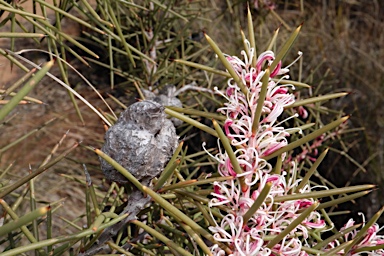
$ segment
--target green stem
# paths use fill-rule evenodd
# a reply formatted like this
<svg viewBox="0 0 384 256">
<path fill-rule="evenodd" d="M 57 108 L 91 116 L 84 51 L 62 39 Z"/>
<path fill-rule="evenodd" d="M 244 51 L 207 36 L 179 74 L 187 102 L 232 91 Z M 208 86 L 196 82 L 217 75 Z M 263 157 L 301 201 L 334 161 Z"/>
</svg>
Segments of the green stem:
<svg viewBox="0 0 384 256">
<path fill-rule="evenodd" d="M 54 60 L 51 60 L 44 65 L 44 67 L 39 70 L 27 83 L 24 87 L 20 89 L 18 93 L 5 105 L 0 109 L 0 121 L 4 119 L 19 103 L 41 80 L 46 74 L 54 64 Z"/>
<path fill-rule="evenodd" d="M 335 121 L 307 135 L 302 138 L 295 141 L 283 147 L 269 155 L 262 157 L 263 159 L 268 160 L 269 160 L 277 156 L 294 149 L 295 148 L 300 146 L 314 139 L 315 139 L 325 133 L 337 127 L 344 122 L 350 117 L 346 116 Z"/>
<path fill-rule="evenodd" d="M 314 203 L 306 209 L 305 209 L 303 213 L 301 214 L 295 219 L 279 234 L 271 241 L 268 243 L 266 247 L 271 249 L 272 248 L 277 244 L 295 228 L 309 216 L 317 207 L 319 204 L 320 203 L 316 202 Z"/>
<path fill-rule="evenodd" d="M 246 225 L 247 225 L 248 220 L 252 217 L 252 215 L 256 213 L 256 212 L 260 207 L 265 200 L 266 196 L 267 197 L 272 186 L 272 182 L 267 182 L 260 194 L 254 202 L 250 209 L 244 214 L 243 219 L 243 224 Z"/>
<path fill-rule="evenodd" d="M 262 85 L 257 102 L 256 110 L 254 116 L 252 126 L 252 133 L 255 137 L 259 128 L 260 119 L 262 114 L 262 110 L 266 96 L 269 82 L 270 74 L 270 70 L 268 67 L 265 72 L 262 78 Z"/>
</svg>

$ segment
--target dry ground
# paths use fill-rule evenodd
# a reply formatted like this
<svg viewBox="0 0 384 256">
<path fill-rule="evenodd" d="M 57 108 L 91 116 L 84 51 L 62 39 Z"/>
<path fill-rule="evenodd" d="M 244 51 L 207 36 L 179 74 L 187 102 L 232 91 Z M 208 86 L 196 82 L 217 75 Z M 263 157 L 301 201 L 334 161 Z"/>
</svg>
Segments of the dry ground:
<svg viewBox="0 0 384 256">
<path fill-rule="evenodd" d="M 7 166 L 12 165 L 9 178 L 11 183 L 19 177 L 27 175 L 31 169 L 35 170 L 50 153 L 53 148 L 66 133 L 67 135 L 54 157 L 63 152 L 77 142 L 81 142 L 85 145 L 99 146 L 103 138 L 105 128 L 100 119 L 87 107 L 79 101 L 78 102 L 84 120 L 83 124 L 74 109 L 66 90 L 50 78 L 46 78 L 31 92 L 29 96 L 39 99 L 45 104 L 21 105 L 11 113 L 12 118 L 6 124 L 1 127 L 0 140 L 0 148 L 4 148 L 18 138 L 32 131 L 37 131 L 0 155 L 0 167 L 3 171 Z M 66 174 L 83 180 L 84 174 L 82 163 L 89 165 L 89 170 L 94 178 L 94 182 L 100 184 L 102 179 L 98 171 L 95 172 L 92 166 L 98 166 L 98 158 L 83 148 L 77 148 L 68 158 L 60 162 L 35 180 L 35 192 L 39 207 L 44 205 L 48 202 L 54 202 L 65 198 L 63 205 L 56 213 L 60 216 L 70 220 L 74 219 L 85 212 L 85 196 L 84 187 L 77 182 L 69 180 L 60 174 Z M 0 89 L 8 88 L 25 73 L 15 66 L 11 67 L 10 62 L 0 55 L 0 74 L 1 80 Z M 73 87 L 97 108 L 104 109 L 104 106 L 93 91 L 72 71 L 70 78 Z M 93 79 L 93 84 L 96 80 L 103 87 L 109 85 L 103 85 L 105 79 L 99 77 L 99 74 L 94 75 L 95 71 L 90 68 L 80 65 L 79 69 L 84 69 L 83 73 L 89 79 Z M 76 36 L 81 33 L 80 26 L 76 23 L 70 21 L 62 25 L 66 33 Z M 31 40 L 16 40 L 15 51 L 25 49 L 36 48 L 35 43 Z M 66 234 L 71 230 L 64 222 L 59 220 L 54 228 L 57 234 Z M 47 59 L 45 55 L 33 53 L 24 56 L 38 63 L 44 63 Z M 0 48 L 10 49 L 10 39 L 0 39 Z M 28 201 L 21 205 L 20 213 L 25 212 L 29 206 Z M 31 10 L 32 1 L 28 1 L 23 4 L 27 10 Z M 50 71 L 55 75 L 59 76 L 59 71 L 57 67 Z M 78 66 L 77 60 L 72 60 L 71 65 Z M 1 31 L 9 31 L 9 26 L 1 28 Z M 40 48 L 45 49 L 47 45 L 43 42 Z M 8 203 L 12 202 L 14 198 L 9 196 Z"/>
</svg>

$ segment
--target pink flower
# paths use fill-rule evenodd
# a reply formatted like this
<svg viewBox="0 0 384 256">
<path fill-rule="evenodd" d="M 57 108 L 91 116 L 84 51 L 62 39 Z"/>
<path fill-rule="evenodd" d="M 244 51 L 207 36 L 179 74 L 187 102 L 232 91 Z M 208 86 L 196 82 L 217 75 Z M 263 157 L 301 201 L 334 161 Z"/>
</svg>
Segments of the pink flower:
<svg viewBox="0 0 384 256">
<path fill-rule="evenodd" d="M 302 245 L 299 239 L 295 238 L 290 238 L 285 237 L 282 242 L 276 245 L 271 251 L 277 255 L 281 255 L 288 256 L 293 255 L 298 256 L 302 256 L 309 255 L 301 250 Z"/>
<path fill-rule="evenodd" d="M 314 198 L 283 201 L 274 200 L 279 196 L 291 195 L 301 181 L 297 176 L 299 163 L 305 158 L 315 161 L 318 153 L 317 148 L 324 142 L 325 138 L 321 136 L 294 158 L 290 157 L 283 165 L 279 174 L 273 174 L 271 164 L 262 158 L 282 148 L 288 144 L 288 138 L 292 132 L 300 132 L 300 129 L 286 128 L 282 125 L 289 119 L 298 116 L 298 113 L 284 120 L 280 119 L 286 107 L 295 102 L 295 96 L 289 91 L 295 89 L 292 85 L 279 83 L 283 80 L 287 79 L 290 65 L 282 69 L 281 61 L 271 73 L 267 88 L 267 93 L 262 106 L 262 117 L 256 131 L 252 131 L 253 124 L 262 85 L 261 79 L 265 73 L 265 68 L 269 67 L 275 59 L 274 53 L 270 51 L 263 52 L 256 60 L 256 66 L 252 66 L 255 50 L 246 42 L 247 51 L 241 51 L 244 61 L 234 56 L 226 56 L 227 59 L 248 89 L 246 96 L 232 78 L 227 82 L 228 87 L 224 93 L 214 89 L 228 101 L 218 111 L 227 117 L 224 125 L 224 132 L 231 142 L 238 163 L 242 172 L 236 173 L 226 152 L 222 151 L 219 143 L 219 153 L 214 156 L 204 148 L 206 152 L 218 162 L 218 173 L 222 176 L 232 176 L 233 179 L 213 183 L 212 198 L 209 203 L 210 207 L 219 207 L 223 216 L 216 225 L 209 228 L 215 240 L 226 244 L 232 252 L 231 256 L 267 255 L 302 256 L 308 255 L 302 248 L 303 244 L 309 247 L 317 240 L 310 237 L 313 230 L 317 233 L 324 232 L 329 228 L 319 212 L 313 211 L 299 224 L 294 227 L 284 238 L 271 249 L 266 247 L 271 238 L 281 233 L 309 207 L 315 203 Z M 384 244 L 384 236 L 377 235 L 380 227 L 376 224 L 370 227 L 361 241 L 353 247 L 351 255 L 358 255 L 352 252 L 360 248 Z M 267 184 L 271 186 L 266 199 L 246 222 L 244 216 L 259 197 Z M 211 251 L 215 256 L 227 255 L 218 245 L 212 245 Z M 323 250 L 328 250 L 340 245 L 340 241 L 336 240 L 329 243 Z M 345 242 L 353 239 L 358 231 L 352 231 L 344 235 Z M 311 192 L 311 186 L 308 182 L 297 193 L 306 193 Z M 377 250 L 368 254 L 372 255 L 384 255 L 384 250 Z M 247 186 L 245 190 L 242 189 L 239 181 L 240 177 Z M 350 220 L 341 231 L 353 225 L 354 221 Z M 300 115 L 307 115 L 305 109 L 299 107 Z M 281 80 L 271 79 L 279 75 Z"/>
<path fill-rule="evenodd" d="M 299 114 L 299 116 L 303 118 L 303 119 L 307 119 L 308 115 L 308 111 L 302 106 L 298 106 L 300 107 L 297 107 L 297 110 Z"/>
<path fill-rule="evenodd" d="M 254 8 L 258 10 L 259 9 L 262 7 L 269 10 L 274 10 L 276 8 L 276 4 L 273 1 L 269 0 L 254 0 Z"/>
</svg>

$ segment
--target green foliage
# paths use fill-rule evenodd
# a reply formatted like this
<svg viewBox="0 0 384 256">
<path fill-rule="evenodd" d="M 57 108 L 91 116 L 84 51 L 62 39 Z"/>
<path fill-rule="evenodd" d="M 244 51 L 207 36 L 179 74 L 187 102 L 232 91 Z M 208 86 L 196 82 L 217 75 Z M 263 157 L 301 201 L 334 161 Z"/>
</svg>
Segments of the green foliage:
<svg viewBox="0 0 384 256">
<path fill-rule="evenodd" d="M 25 76 L 0 94 L 1 99 L 10 98 L 0 110 L 0 121 L 9 122 L 9 114 L 22 101 L 42 103 L 27 95 L 30 89 L 47 74 L 53 60 L 36 72 L 39 63 L 30 66 L 23 63 L 19 52 L 15 52 L 15 38 L 31 38 L 36 44 L 36 48 L 43 47 L 56 62 L 61 76 L 54 79 L 67 89 L 73 106 L 81 120 L 85 122 L 76 98 L 87 104 L 108 127 L 113 124 L 119 111 L 135 98 L 145 98 L 143 90 L 155 91 L 171 83 L 178 89 L 178 96 L 183 104 L 182 108 L 167 106 L 166 113 L 185 122 L 177 130 L 183 141 L 159 178 L 153 181 L 154 188 L 143 187 L 130 173 L 99 150 L 87 147 L 90 159 L 96 154 L 104 158 L 129 179 L 131 183 L 152 198 L 152 202 L 137 215 L 137 220 L 133 220 L 106 243 L 115 253 L 131 255 L 210 255 L 209 246 L 217 242 L 207 228 L 220 221 L 228 209 L 208 208 L 209 196 L 213 192 L 212 182 L 226 180 L 216 172 L 216 162 L 201 149 L 202 142 L 207 141 L 209 145 L 208 151 L 213 155 L 218 152 L 215 142 L 219 137 L 228 153 L 232 150 L 220 127 L 225 119 L 213 111 L 223 104 L 222 99 L 213 93 L 213 87 L 223 88 L 229 75 L 223 71 L 214 54 L 218 55 L 225 68 L 231 70 L 219 48 L 228 47 L 228 41 L 220 40 L 223 36 L 238 43 L 237 25 L 244 24 L 259 26 L 263 17 L 254 20 L 245 14 L 243 3 L 230 5 L 227 9 L 217 4 L 209 4 L 204 1 L 168 1 L 146 0 L 137 2 L 116 0 L 89 2 L 85 0 L 73 1 L 55 1 L 51 4 L 42 0 L 34 0 L 32 12 L 26 11 L 18 2 L 0 0 L 3 20 L 1 25 L 9 27 L 9 32 L 0 33 L 0 37 L 11 38 L 10 50 L 0 49 L 0 53 L 25 72 Z M 79 184 L 84 190 L 86 199 L 85 212 L 78 219 L 66 220 L 67 224 L 77 230 L 64 234 L 56 234 L 53 227 L 57 217 L 55 211 L 63 206 L 68 211 L 77 206 L 62 205 L 61 201 L 49 202 L 49 206 L 36 209 L 38 199 L 34 194 L 35 178 L 62 160 L 79 145 L 73 146 L 51 160 L 63 141 L 59 141 L 38 169 L 10 184 L 0 188 L 1 203 L 5 212 L 4 225 L 0 227 L 2 255 L 18 255 L 32 251 L 39 255 L 75 255 L 99 246 L 96 241 L 103 232 L 128 216 L 120 214 L 132 189 L 112 182 L 108 190 L 97 184 L 85 168 L 85 178 L 80 179 L 70 175 L 62 175 L 67 179 Z M 316 90 L 312 97 L 299 100 L 287 110 L 293 112 L 293 107 L 308 106 L 309 116 L 305 121 L 298 118 L 287 121 L 286 127 L 302 127 L 305 136 L 292 134 L 290 144 L 264 159 L 269 160 L 276 157 L 275 172 L 279 170 L 279 157 L 286 152 L 294 156 L 293 149 L 318 149 L 310 143 L 324 133 L 327 138 L 326 143 L 329 147 L 347 130 L 343 128 L 334 129 L 347 120 L 342 111 L 335 111 L 325 106 L 325 101 L 344 96 L 346 93 L 322 95 Z M 303 161 L 301 167 L 307 173 L 298 173 L 296 178 L 304 177 L 304 181 L 332 187 L 326 192 L 288 195 L 274 199 L 283 201 L 304 198 L 322 199 L 328 202 L 314 204 L 304 212 L 298 222 L 305 218 L 314 209 L 326 209 L 367 194 L 374 186 L 366 185 L 337 188 L 316 171 L 325 154 L 317 162 Z M 108 111 L 103 112 L 74 90 L 69 74 L 73 68 L 69 63 L 74 57 L 84 65 L 91 67 L 109 81 L 110 88 L 93 87 L 105 104 Z M 262 38 L 251 43 L 261 49 L 282 49 L 276 59 L 289 58 L 288 51 L 297 37 L 299 29 L 288 39 L 288 33 L 281 36 L 281 40 L 264 24 L 264 29 L 249 32 L 252 38 Z M 203 39 L 203 27 L 215 31 L 218 22 L 227 16 L 231 17 L 232 29 L 217 31 L 218 45 L 207 36 L 208 44 Z M 73 36 L 64 32 L 62 25 L 70 20 L 81 26 L 82 36 Z M 16 212 L 20 204 L 27 199 L 30 203 L 30 212 L 18 216 Z M 298 79 L 291 83 L 300 88 L 297 97 L 301 98 L 309 82 Z M 358 238 L 350 243 L 344 242 L 339 248 L 351 248 L 369 227 L 360 230 Z M 282 235 L 271 238 L 267 246 L 271 248 L 282 240 Z M 39 129 L 15 140 L 13 146 L 28 138 Z M 223 8 L 222 15 L 213 18 L 215 8 Z M 5 177 L 12 167 L 2 169 L 1 178 Z M 14 203 L 8 206 L 6 196 L 14 198 Z M 30 79 L 18 92 L 14 92 L 26 79 Z M 256 211 L 262 202 L 256 201 L 252 211 Z M 307 77 L 316 77 L 317 67 Z M 218 243 L 226 252 L 230 252 L 228 246 Z M 333 237 L 340 238 L 342 233 L 334 231 Z M 326 125 L 324 119 L 337 120 Z M 235 158 L 232 162 L 235 168 L 239 168 Z M 286 233 L 298 223 L 291 223 Z M 323 217 L 329 219 L 328 213 L 323 210 Z M 0 152 L 6 152 L 10 147 L 3 147 Z M 118 105 L 114 111 L 108 104 Z M 106 91 L 114 92 L 114 96 L 103 93 Z M 260 108 L 257 120 L 262 116 Z M 309 254 L 321 248 L 314 248 Z M 327 241 L 318 238 L 320 243 Z M 277 66 L 278 60 L 271 65 Z M 211 119 L 217 120 L 211 125 Z M 229 72 L 236 79 L 235 73 Z"/>
</svg>

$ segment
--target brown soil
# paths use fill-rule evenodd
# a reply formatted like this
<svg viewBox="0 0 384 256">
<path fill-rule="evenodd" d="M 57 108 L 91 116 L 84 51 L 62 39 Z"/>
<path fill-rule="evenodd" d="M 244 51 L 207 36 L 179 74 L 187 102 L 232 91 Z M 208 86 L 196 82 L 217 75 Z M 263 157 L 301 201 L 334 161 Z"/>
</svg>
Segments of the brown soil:
<svg viewBox="0 0 384 256">
<path fill-rule="evenodd" d="M 0 150 L 16 140 L 32 131 L 36 131 L 19 143 L 10 148 L 0 155 L 0 169 L 5 170 L 7 166 L 12 165 L 8 174 L 11 183 L 18 178 L 26 175 L 40 166 L 43 161 L 63 136 L 67 134 L 62 144 L 52 158 L 56 157 L 77 142 L 82 142 L 82 145 L 100 146 L 105 130 L 104 124 L 96 114 L 81 102 L 77 100 L 82 115 L 84 119 L 84 124 L 80 119 L 73 107 L 67 90 L 51 79 L 45 77 L 29 95 L 44 102 L 44 104 L 30 104 L 18 106 L 6 119 L 6 123 L 0 127 Z M 39 207 L 65 198 L 62 207 L 57 210 L 56 214 L 66 219 L 72 220 L 85 213 L 85 187 L 60 175 L 65 174 L 84 180 L 84 172 L 81 164 L 87 164 L 95 184 L 100 184 L 102 179 L 101 173 L 92 166 L 99 166 L 98 158 L 83 147 L 79 147 L 65 159 L 57 164 L 35 179 L 35 196 Z M 0 56 L 0 74 L 2 78 L 0 89 L 6 89 L 25 74 L 22 70 L 15 66 L 11 66 L 9 61 L 5 57 Z M 94 106 L 102 110 L 106 110 L 105 106 L 96 95 L 74 72 L 70 72 L 69 77 L 73 87 Z M 95 80 L 94 71 L 72 59 L 71 64 L 77 68 L 89 79 L 99 82 L 101 87 L 103 82 L 99 77 Z M 72 229 L 57 217 L 54 229 L 55 234 L 68 234 Z M 36 47 L 32 40 L 16 39 L 14 51 Z M 80 35 L 80 27 L 72 22 L 63 23 L 64 31 L 74 36 Z M 47 60 L 45 55 L 38 53 L 23 55 L 38 64 L 42 64 Z M 2 38 L 0 42 L 0 47 L 4 49 L 10 49 L 10 39 Z M 28 212 L 29 205 L 26 201 L 18 211 L 20 215 Z M 50 72 L 56 76 L 61 77 L 57 65 Z M 15 197 L 11 196 L 5 200 L 10 204 L 14 201 Z M 32 1 L 26 1 L 25 8 L 30 9 Z M 9 31 L 9 27 L 3 27 L 1 31 Z M 43 40 L 41 48 L 44 49 L 46 44 Z M 20 192 L 26 187 L 22 186 L 18 191 Z M 51 119 L 55 119 L 45 126 Z M 78 223 L 82 227 L 83 221 Z"/>
</svg>

